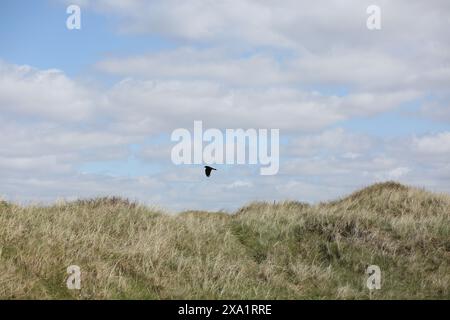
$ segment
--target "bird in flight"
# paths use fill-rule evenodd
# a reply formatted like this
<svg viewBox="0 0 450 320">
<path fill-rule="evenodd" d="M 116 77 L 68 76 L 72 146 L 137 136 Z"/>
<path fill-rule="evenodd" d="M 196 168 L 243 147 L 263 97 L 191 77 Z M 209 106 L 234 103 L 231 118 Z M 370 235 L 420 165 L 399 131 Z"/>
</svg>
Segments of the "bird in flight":
<svg viewBox="0 0 450 320">
<path fill-rule="evenodd" d="M 211 173 L 212 170 L 218 170 L 214 168 L 209 166 L 204 166 L 205 170 L 205 173 L 207 177 L 209 177 Z"/>
</svg>

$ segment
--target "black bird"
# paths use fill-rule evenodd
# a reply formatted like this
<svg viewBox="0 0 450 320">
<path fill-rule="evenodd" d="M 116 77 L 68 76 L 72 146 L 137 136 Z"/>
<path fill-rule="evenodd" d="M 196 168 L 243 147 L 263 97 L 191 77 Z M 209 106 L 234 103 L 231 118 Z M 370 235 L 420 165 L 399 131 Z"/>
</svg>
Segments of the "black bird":
<svg viewBox="0 0 450 320">
<path fill-rule="evenodd" d="M 214 168 L 209 166 L 204 166 L 205 170 L 205 173 L 207 177 L 209 177 L 211 173 L 212 170 L 218 170 Z"/>
</svg>

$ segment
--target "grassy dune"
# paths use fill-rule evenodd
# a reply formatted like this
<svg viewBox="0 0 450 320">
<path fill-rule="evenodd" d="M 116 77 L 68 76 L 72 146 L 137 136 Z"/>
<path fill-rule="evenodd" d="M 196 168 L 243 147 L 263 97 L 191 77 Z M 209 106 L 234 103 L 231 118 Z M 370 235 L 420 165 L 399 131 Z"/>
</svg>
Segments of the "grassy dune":
<svg viewBox="0 0 450 320">
<path fill-rule="evenodd" d="M 311 206 L 300 202 L 264 203 L 251 203 L 233 214 L 191 211 L 170 215 L 117 198 L 87 200 L 58 204 L 48 207 L 22 207 L 0 201 L 0 298 L 15 299 L 176 299 L 392 299 L 450 298 L 450 196 L 435 194 L 391 182 L 371 186 L 340 200 Z M 379 265 L 382 273 L 382 288 L 371 293 L 366 287 L 366 267 L 371 264 Z M 66 285 L 66 267 L 77 264 L 82 270 L 81 290 L 67 290 Z"/>
</svg>

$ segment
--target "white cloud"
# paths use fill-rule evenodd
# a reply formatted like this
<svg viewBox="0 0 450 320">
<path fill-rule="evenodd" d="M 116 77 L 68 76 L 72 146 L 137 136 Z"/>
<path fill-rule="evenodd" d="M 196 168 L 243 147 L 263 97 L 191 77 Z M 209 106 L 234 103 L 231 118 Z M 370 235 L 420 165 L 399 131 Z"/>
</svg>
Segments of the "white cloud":
<svg viewBox="0 0 450 320">
<path fill-rule="evenodd" d="M 408 167 L 398 167 L 385 172 L 383 172 L 376 174 L 376 179 L 380 181 L 391 180 L 395 180 L 397 181 L 402 178 L 411 171 Z"/>
<path fill-rule="evenodd" d="M 129 79 L 118 84 L 108 92 L 108 111 L 111 117 L 116 117 L 120 130 L 149 133 L 164 130 L 170 131 L 179 127 L 190 128 L 195 120 L 203 120 L 206 126 L 217 128 L 276 128 L 292 131 L 306 131 L 317 130 L 354 116 L 369 116 L 393 109 L 417 97 L 416 92 L 358 93 L 342 97 L 325 95 L 317 92 L 309 92 L 287 87 L 259 88 L 246 88 L 232 89 L 213 82 L 201 81 L 153 81 Z"/>
<path fill-rule="evenodd" d="M 450 73 L 445 66 L 440 65 L 446 59 L 440 55 L 431 66 L 429 62 L 417 61 L 417 57 L 393 54 L 383 48 L 370 49 L 340 48 L 317 53 L 305 52 L 298 52 L 286 58 L 281 59 L 269 52 L 262 50 L 251 55 L 243 55 L 239 51 L 222 48 L 195 49 L 191 47 L 180 48 L 130 57 L 110 58 L 100 61 L 96 66 L 98 70 L 112 74 L 149 80 L 210 81 L 233 87 L 277 86 L 312 85 L 325 85 L 338 86 L 362 92 L 422 91 L 432 88 L 438 91 L 449 91 L 446 85 L 450 80 Z"/>
<path fill-rule="evenodd" d="M 189 47 L 183 47 L 175 49 L 138 56 L 122 58 L 110 58 L 99 62 L 96 67 L 103 72 L 129 77 L 130 76 L 156 80 L 195 80 L 212 81 L 230 85 L 248 87 L 262 85 L 269 85 L 292 82 L 296 78 L 293 71 L 277 62 L 272 56 L 265 54 L 257 54 L 246 57 L 241 57 L 232 51 L 213 48 L 200 50 Z"/>
<path fill-rule="evenodd" d="M 357 158 L 358 154 L 357 152 L 368 152 L 375 144 L 375 140 L 367 136 L 354 134 L 346 131 L 342 128 L 338 128 L 334 129 L 326 130 L 318 134 L 306 135 L 301 135 L 296 137 L 287 148 L 286 153 L 298 156 L 309 155 L 314 155 L 323 151 L 332 152 L 336 154 L 342 153 L 344 157 L 352 159 Z"/>
<path fill-rule="evenodd" d="M 345 46 L 361 46 L 398 43 L 405 41 L 418 40 L 423 42 L 438 39 L 446 39 L 446 30 L 450 23 L 446 14 L 449 9 L 448 1 L 442 0 L 433 0 L 426 3 L 418 1 L 394 1 L 381 0 L 377 3 L 382 9 L 382 33 L 368 33 L 366 26 L 366 9 L 373 1 L 347 0 L 336 0 L 314 3 L 304 0 L 268 1 L 248 0 L 214 1 L 191 0 L 143 1 L 117 0 L 113 1 L 100 0 L 84 1 L 80 3 L 87 8 L 92 8 L 104 14 L 113 14 L 123 19 L 120 27 L 123 32 L 157 34 L 190 41 L 239 42 L 254 45 L 290 46 L 322 49 L 338 45 Z"/>
<path fill-rule="evenodd" d="M 232 183 L 227 185 L 226 188 L 228 189 L 232 189 L 246 187 L 253 187 L 253 183 L 249 181 L 235 180 L 237 181 L 232 182 Z"/>
<path fill-rule="evenodd" d="M 413 143 L 414 149 L 418 152 L 422 154 L 429 155 L 445 155 L 450 156 L 450 132 L 441 132 L 441 133 L 423 136 L 424 137 L 418 137 L 414 138 Z"/>
<path fill-rule="evenodd" d="M 19 66 L 4 63 L 0 61 L 0 104 L 2 108 L 2 114 L 9 113 L 13 115 L 57 120 L 67 122 L 85 120 L 94 113 L 95 103 L 89 91 L 67 77 L 62 71 L 52 69 L 46 70 L 38 70 L 26 65 Z"/>
</svg>

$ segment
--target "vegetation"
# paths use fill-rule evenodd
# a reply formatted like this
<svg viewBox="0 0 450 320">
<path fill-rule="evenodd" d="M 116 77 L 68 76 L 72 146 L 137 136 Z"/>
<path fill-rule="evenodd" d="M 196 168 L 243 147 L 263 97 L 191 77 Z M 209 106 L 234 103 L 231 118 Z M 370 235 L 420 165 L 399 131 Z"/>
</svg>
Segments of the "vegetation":
<svg viewBox="0 0 450 320">
<path fill-rule="evenodd" d="M 0 201 L 0 298 L 13 299 L 370 299 L 450 299 L 450 196 L 436 194 L 390 182 L 371 186 L 340 200 L 312 205 L 298 202 L 266 203 L 252 203 L 234 213 L 190 211 L 172 215 L 145 207 L 119 198 L 105 198 L 56 204 L 48 207 L 38 206 L 23 207 Z M 366 267 L 373 264 L 378 265 L 382 273 L 382 289 L 369 291 L 366 285 Z M 81 269 L 81 290 L 69 290 L 66 286 L 68 265 L 78 265 Z"/>
</svg>

